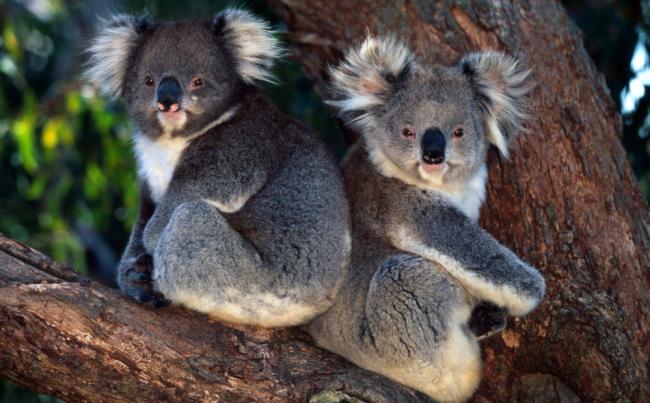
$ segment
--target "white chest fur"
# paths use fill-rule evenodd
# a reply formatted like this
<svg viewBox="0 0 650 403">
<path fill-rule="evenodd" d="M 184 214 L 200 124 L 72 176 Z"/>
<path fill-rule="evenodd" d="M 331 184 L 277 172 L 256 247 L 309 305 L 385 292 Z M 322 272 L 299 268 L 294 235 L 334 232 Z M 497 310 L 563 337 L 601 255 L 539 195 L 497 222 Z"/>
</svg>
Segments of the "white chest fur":
<svg viewBox="0 0 650 403">
<path fill-rule="evenodd" d="M 471 219 L 475 221 L 479 219 L 480 208 L 485 198 L 485 189 L 488 171 L 485 163 L 472 177 L 461 185 L 450 185 L 440 189 L 432 190 L 431 191 L 442 195 L 447 198 L 460 210 Z"/>
<path fill-rule="evenodd" d="M 174 138 L 170 136 L 163 136 L 153 140 L 141 134 L 135 135 L 135 146 L 138 168 L 138 173 L 141 179 L 145 181 L 149 187 L 153 201 L 158 203 L 167 189 L 175 168 L 182 153 L 190 141 L 185 138 Z"/>
<path fill-rule="evenodd" d="M 205 126 L 196 132 L 190 135 L 182 137 L 173 137 L 168 134 L 163 135 L 153 140 L 141 133 L 136 133 L 135 138 L 135 148 L 139 175 L 142 180 L 146 181 L 149 187 L 153 201 L 158 203 L 166 191 L 180 157 L 187 146 L 191 141 L 204 134 L 213 128 L 227 121 L 233 117 L 240 106 L 234 105 L 216 119 Z"/>
<path fill-rule="evenodd" d="M 467 184 L 463 191 L 456 195 L 452 193 L 452 198 L 455 198 L 456 205 L 468 216 L 474 220 L 478 220 L 481 206 L 485 198 L 485 190 L 487 178 L 487 168 L 484 164 L 473 176 L 467 183 Z"/>
</svg>

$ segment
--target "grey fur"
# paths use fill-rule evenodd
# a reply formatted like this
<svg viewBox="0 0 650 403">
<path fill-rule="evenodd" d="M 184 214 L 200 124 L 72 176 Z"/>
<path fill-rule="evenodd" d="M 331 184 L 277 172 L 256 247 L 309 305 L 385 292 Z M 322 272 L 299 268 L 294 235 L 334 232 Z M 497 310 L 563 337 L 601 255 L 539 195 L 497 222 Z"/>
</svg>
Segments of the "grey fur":
<svg viewBox="0 0 650 403">
<path fill-rule="evenodd" d="M 488 132 L 488 120 L 498 116 L 501 127 L 519 127 L 520 121 L 505 121 L 524 117 L 517 108 L 523 103 L 525 81 L 504 79 L 503 74 L 522 74 L 511 59 L 497 54 L 478 54 L 473 58 L 494 57 L 509 62 L 497 69 L 468 71 L 461 66 L 419 66 L 405 47 L 393 39 L 370 38 L 358 48 L 350 51 L 340 67 L 333 69 L 334 105 L 338 107 L 346 121 L 360 130 L 362 145 L 352 151 L 344 167 L 344 177 L 352 211 L 352 257 L 348 275 L 333 307 L 310 324 L 307 329 L 319 345 L 343 356 L 360 366 L 380 373 L 419 390 L 440 401 L 468 400 L 480 381 L 481 363 L 477 338 L 468 325 L 473 309 L 477 306 L 497 306 L 495 330 L 503 325 L 500 310 L 516 315 L 525 315 L 540 302 L 546 290 L 542 276 L 477 225 L 478 210 L 483 199 L 486 174 L 485 162 L 488 146 L 495 141 Z M 441 131 L 446 138 L 445 171 L 431 174 L 421 169 L 420 145 L 424 132 L 432 128 Z M 509 112 L 505 114 L 489 109 L 498 103 L 508 102 Z M 476 83 L 493 84 L 487 96 Z M 463 137 L 452 138 L 452 132 L 460 127 L 464 129 Z M 402 135 L 405 126 L 412 130 L 413 136 Z"/>
<path fill-rule="evenodd" d="M 329 152 L 304 125 L 276 110 L 251 83 L 256 80 L 270 80 L 269 68 L 280 50 L 266 23 L 241 10 L 228 10 L 208 22 L 141 22 L 119 33 L 129 32 L 137 36 L 124 41 L 130 45 L 126 52 L 116 52 L 122 61 L 103 61 L 97 56 L 106 54 L 99 45 L 92 48 L 91 69 L 98 72 L 100 63 L 124 67 L 126 72 L 114 72 L 113 77 L 124 77 L 119 87 L 108 92 L 123 94 L 127 107 L 139 130 L 135 137 L 142 193 L 140 212 L 118 270 L 118 284 L 124 292 L 139 301 L 163 305 L 167 299 L 227 321 L 266 326 L 285 326 L 305 323 L 331 306 L 349 262 L 350 243 L 348 206 L 338 168 Z M 156 110 L 156 85 L 166 77 L 177 81 L 182 89 L 181 110 L 171 117 Z M 204 84 L 197 89 L 189 88 L 198 76 Z M 121 17 L 120 24 L 136 23 L 137 19 Z M 242 35 L 257 38 L 256 43 L 248 44 Z M 111 41 L 105 38 L 94 43 L 107 44 Z"/>
</svg>

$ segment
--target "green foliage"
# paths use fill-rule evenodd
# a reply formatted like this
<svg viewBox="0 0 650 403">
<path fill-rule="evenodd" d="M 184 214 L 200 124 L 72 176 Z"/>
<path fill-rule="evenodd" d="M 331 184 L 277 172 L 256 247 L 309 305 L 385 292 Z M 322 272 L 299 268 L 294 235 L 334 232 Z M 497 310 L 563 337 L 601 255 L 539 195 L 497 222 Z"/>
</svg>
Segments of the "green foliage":
<svg viewBox="0 0 650 403">
<path fill-rule="evenodd" d="M 83 271 L 87 269 L 86 248 L 76 229 L 80 226 L 92 228 L 97 232 L 118 238 L 125 237 L 134 218 L 137 201 L 137 192 L 129 141 L 130 126 L 122 109 L 107 104 L 91 87 L 79 85 L 69 78 L 51 77 L 62 57 L 69 57 L 70 49 L 58 45 L 66 43 L 66 30 L 62 28 L 70 17 L 62 7 L 54 7 L 49 20 L 44 21 L 29 13 L 15 14 L 17 10 L 3 8 L 0 18 L 2 37 L 0 49 L 0 117 L 0 154 L 2 163 L 0 203 L 0 231 L 10 237 L 26 242 Z"/>
</svg>

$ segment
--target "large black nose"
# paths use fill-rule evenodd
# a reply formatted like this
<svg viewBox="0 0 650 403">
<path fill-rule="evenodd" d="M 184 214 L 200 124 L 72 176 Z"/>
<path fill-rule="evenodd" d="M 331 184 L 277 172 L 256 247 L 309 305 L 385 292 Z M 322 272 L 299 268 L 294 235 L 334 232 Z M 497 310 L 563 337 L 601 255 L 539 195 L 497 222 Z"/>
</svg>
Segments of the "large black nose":
<svg viewBox="0 0 650 403">
<path fill-rule="evenodd" d="M 445 150 L 446 142 L 443 133 L 438 129 L 428 129 L 424 134 L 422 138 L 421 145 L 422 158 L 425 163 L 430 164 L 439 164 L 443 162 L 445 158 Z"/>
<path fill-rule="evenodd" d="M 158 86 L 156 96 L 156 105 L 158 110 L 162 112 L 177 112 L 180 108 L 180 103 L 182 94 L 180 86 L 177 80 L 171 77 L 165 77 Z"/>
</svg>

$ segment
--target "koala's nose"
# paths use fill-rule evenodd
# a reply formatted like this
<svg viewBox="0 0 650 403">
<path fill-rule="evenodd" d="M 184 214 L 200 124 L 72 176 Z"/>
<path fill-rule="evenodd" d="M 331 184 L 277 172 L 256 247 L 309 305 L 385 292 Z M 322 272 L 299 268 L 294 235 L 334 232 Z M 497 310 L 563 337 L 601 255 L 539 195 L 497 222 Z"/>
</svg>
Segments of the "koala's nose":
<svg viewBox="0 0 650 403">
<path fill-rule="evenodd" d="M 156 96 L 156 106 L 159 111 L 164 112 L 177 112 L 180 108 L 180 103 L 182 94 L 180 86 L 177 80 L 171 77 L 165 77 L 158 86 Z"/>
<path fill-rule="evenodd" d="M 422 138 L 421 145 L 422 159 L 427 164 L 439 164 L 443 162 L 445 158 L 445 150 L 446 142 L 443 133 L 438 129 L 428 129 L 424 134 Z"/>
</svg>

